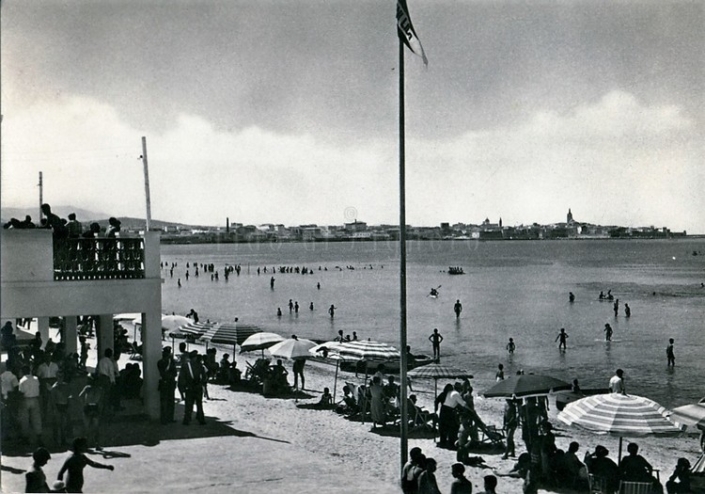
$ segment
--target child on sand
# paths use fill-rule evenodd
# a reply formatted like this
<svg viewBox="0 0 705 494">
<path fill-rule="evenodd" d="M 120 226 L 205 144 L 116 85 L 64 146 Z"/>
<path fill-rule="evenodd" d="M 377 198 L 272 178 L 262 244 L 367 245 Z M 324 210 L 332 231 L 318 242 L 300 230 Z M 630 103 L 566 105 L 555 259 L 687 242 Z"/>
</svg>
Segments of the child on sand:
<svg viewBox="0 0 705 494">
<path fill-rule="evenodd" d="M 65 485 L 67 492 L 82 492 L 83 482 L 84 484 L 83 470 L 86 465 L 96 468 L 114 470 L 114 466 L 102 464 L 94 461 L 85 456 L 85 452 L 87 449 L 87 440 L 80 436 L 73 441 L 72 449 L 73 453 L 65 462 L 58 474 L 57 479 L 62 480 L 65 471 L 68 475 Z"/>
</svg>

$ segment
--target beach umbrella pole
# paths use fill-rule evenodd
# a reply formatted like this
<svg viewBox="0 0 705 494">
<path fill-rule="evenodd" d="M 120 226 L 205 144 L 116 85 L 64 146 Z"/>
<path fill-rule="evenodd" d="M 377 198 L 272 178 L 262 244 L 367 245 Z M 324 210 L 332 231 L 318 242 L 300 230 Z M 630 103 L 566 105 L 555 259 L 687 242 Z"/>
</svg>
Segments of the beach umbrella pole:
<svg viewBox="0 0 705 494">
<path fill-rule="evenodd" d="M 333 402 L 335 405 L 335 400 L 337 392 L 337 381 L 338 377 L 339 361 L 336 361 L 335 379 L 334 383 Z"/>
<path fill-rule="evenodd" d="M 622 445 L 623 439 L 620 435 L 619 439 L 618 458 L 618 464 L 622 463 L 621 462 L 622 452 Z"/>
</svg>

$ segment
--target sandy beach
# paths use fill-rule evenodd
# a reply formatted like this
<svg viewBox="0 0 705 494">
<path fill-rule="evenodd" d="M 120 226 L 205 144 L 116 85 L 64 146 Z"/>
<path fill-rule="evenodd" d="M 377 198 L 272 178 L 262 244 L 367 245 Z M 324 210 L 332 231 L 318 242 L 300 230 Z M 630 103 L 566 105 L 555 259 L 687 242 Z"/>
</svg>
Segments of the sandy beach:
<svg viewBox="0 0 705 494">
<path fill-rule="evenodd" d="M 298 405 L 317 402 L 324 387 L 333 388 L 335 367 L 327 364 L 309 361 L 306 366 L 306 400 L 267 398 L 258 393 L 232 390 L 227 386 L 209 385 L 210 399 L 203 402 L 208 425 L 183 426 L 180 421 L 184 409 L 177 404 L 175 424 L 163 425 L 139 419 L 117 422 L 110 426 L 103 454 L 93 451 L 91 458 L 115 465 L 115 472 L 87 468 L 85 492 L 163 492 L 168 489 L 174 492 L 220 492 L 232 488 L 254 493 L 275 492 L 399 492 L 400 444 L 397 433 L 390 427 L 383 431 L 372 432 L 370 423 L 348 420 L 330 410 L 301 409 Z M 636 437 L 641 453 L 659 472 L 664 484 L 680 457 L 687 457 L 693 464 L 699 455 L 697 433 L 691 432 L 675 438 Z M 598 436 L 569 428 L 553 419 L 557 446 L 565 451 L 572 440 L 580 442 L 579 457 L 600 443 L 610 449 L 610 457 L 616 460 L 619 439 L 615 437 Z M 441 492 L 450 492 L 450 467 L 456 460 L 454 451 L 438 448 L 430 437 L 409 439 L 409 448 L 417 446 L 438 462 L 437 478 Z M 20 492 L 24 490 L 24 473 L 32 461 L 27 454 L 7 456 L 2 457 L 2 492 Z M 476 492 L 481 492 L 483 475 L 507 473 L 515 462 L 511 460 L 501 460 L 501 452 L 479 452 L 485 467 L 467 467 L 466 473 Z M 503 402 L 476 396 L 476 409 L 486 423 L 500 425 Z M 423 407 L 432 408 L 433 382 L 414 381 L 414 391 Z M 45 469 L 49 479 L 54 479 L 68 452 L 51 450 L 53 458 Z M 522 480 L 500 476 L 498 492 L 521 493 Z M 345 381 L 359 382 L 363 379 L 342 371 L 338 381 L 338 400 Z M 238 367 L 245 369 L 245 360 L 254 361 L 259 353 L 237 355 Z M 473 382 L 477 396 L 493 382 Z M 124 355 L 120 362 L 121 369 L 129 360 Z M 517 440 L 518 453 L 523 452 L 523 444 Z"/>
</svg>

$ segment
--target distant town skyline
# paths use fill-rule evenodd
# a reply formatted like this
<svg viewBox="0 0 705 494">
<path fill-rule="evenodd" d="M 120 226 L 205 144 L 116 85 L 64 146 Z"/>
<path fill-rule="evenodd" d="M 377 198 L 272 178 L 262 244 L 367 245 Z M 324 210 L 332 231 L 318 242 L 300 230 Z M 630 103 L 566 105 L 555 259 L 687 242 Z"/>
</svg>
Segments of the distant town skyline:
<svg viewBox="0 0 705 494">
<path fill-rule="evenodd" d="M 125 216 L 145 216 L 141 137 L 147 136 L 153 217 L 205 225 L 223 224 L 226 215 L 242 223 L 339 224 L 359 218 L 373 224 L 398 224 L 398 71 L 395 2 L 234 2 L 98 2 L 71 0 L 60 2 L 2 2 L 2 102 L 1 207 L 38 205 L 38 171 L 44 173 L 44 201 Z M 407 223 L 417 225 L 464 222 L 474 218 L 501 217 L 507 225 L 555 223 L 570 206 L 578 219 L 601 225 L 667 226 L 674 231 L 705 233 L 705 98 L 703 94 L 705 57 L 705 10 L 698 2 L 561 2 L 557 3 L 408 1 L 410 14 L 429 61 L 428 68 L 412 53 L 406 56 Z"/>
</svg>

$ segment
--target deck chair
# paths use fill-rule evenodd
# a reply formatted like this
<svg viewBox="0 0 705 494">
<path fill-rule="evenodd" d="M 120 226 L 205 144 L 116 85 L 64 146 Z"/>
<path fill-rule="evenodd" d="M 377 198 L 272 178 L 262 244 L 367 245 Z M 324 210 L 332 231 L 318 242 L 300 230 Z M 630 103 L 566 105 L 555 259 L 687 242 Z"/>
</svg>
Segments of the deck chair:
<svg viewBox="0 0 705 494">
<path fill-rule="evenodd" d="M 423 410 L 417 406 L 411 406 L 411 402 L 409 405 L 409 413 L 411 421 L 410 425 L 413 430 L 417 430 L 435 432 L 436 420 L 435 414 Z"/>
<path fill-rule="evenodd" d="M 653 482 L 642 482 L 624 481 L 620 481 L 619 494 L 652 494 L 653 490 Z"/>
<path fill-rule="evenodd" d="M 494 446 L 499 446 L 504 447 L 504 443 L 505 437 L 504 431 L 493 425 L 484 425 L 478 427 L 481 433 L 480 438 L 480 442 L 490 444 Z"/>
<path fill-rule="evenodd" d="M 600 477 L 596 476 L 593 474 L 588 474 L 589 494 L 610 494 L 607 484 L 607 479 Z"/>
</svg>

